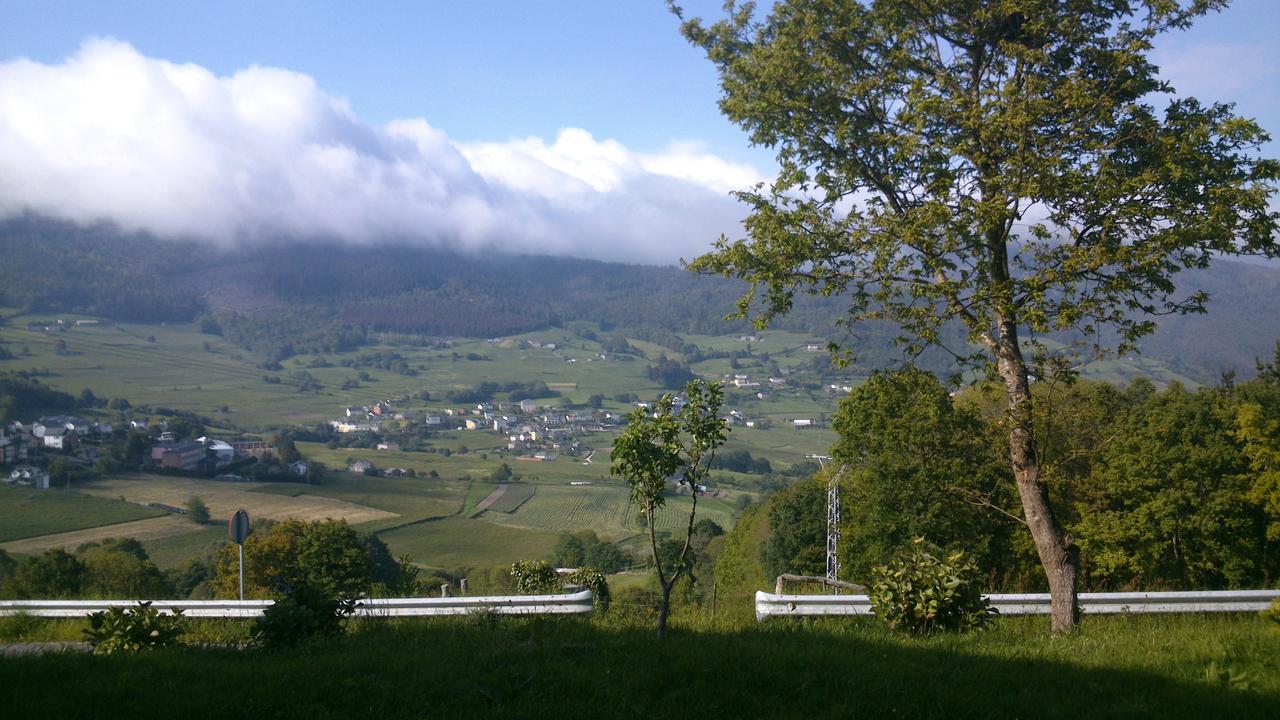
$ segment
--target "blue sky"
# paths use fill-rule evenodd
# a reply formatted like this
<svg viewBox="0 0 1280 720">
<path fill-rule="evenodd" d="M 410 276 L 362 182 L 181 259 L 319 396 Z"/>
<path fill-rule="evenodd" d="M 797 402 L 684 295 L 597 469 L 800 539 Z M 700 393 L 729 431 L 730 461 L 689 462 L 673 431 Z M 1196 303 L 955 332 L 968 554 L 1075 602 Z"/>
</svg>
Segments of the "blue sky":
<svg viewBox="0 0 1280 720">
<path fill-rule="evenodd" d="M 661 0 L 510 2 L 321 3 L 317 2 L 69 2 L 9 0 L 0 6 L 0 68 L 32 75 L 47 107 L 74 93 L 81 102 L 66 114 L 127 127 L 130 136 L 109 147 L 60 135 L 46 140 L 56 156 L 88 155 L 106 193 L 82 189 L 70 217 L 87 221 L 104 214 L 138 229 L 209 236 L 331 233 L 368 241 L 377 233 L 410 236 L 424 228 L 480 246 L 497 236 L 519 235 L 518 249 L 666 261 L 698 252 L 720 232 L 733 233 L 740 210 L 725 196 L 731 186 L 769 175 L 771 157 L 718 114 L 716 74 L 701 53 L 686 44 Z M 1178 88 L 1207 100 L 1235 100 L 1239 111 L 1280 134 L 1280 0 L 1237 0 L 1226 12 L 1203 19 L 1191 31 L 1165 36 L 1155 58 Z M 303 108 L 288 127 L 267 128 L 285 144 L 296 141 L 297 151 L 271 166 L 260 153 L 227 158 L 207 146 L 212 136 L 239 149 L 269 137 L 254 112 L 271 98 Z M 43 210 L 69 189 L 54 170 L 20 182 Z M 246 195 L 273 197 L 271 225 L 246 219 Z M 346 184 L 298 185 L 296 167 L 314 167 Z M 87 104 L 103 83 L 118 83 L 133 91 L 102 106 Z M 201 130 L 231 107 L 238 113 L 235 127 L 211 133 Z M 685 0 L 690 14 L 714 15 L 721 2 Z M 107 172 L 108 164 L 134 154 L 151 164 Z M 357 148 L 356 157 L 314 149 L 336 144 Z M 5 161 L 26 166 L 33 156 L 20 153 Z M 176 88 L 189 95 L 181 104 L 169 102 Z M 164 208 L 137 199 L 164 196 Z M 174 154 L 191 155 L 179 172 Z M 1271 142 L 1267 153 L 1280 156 L 1280 143 Z"/>
</svg>

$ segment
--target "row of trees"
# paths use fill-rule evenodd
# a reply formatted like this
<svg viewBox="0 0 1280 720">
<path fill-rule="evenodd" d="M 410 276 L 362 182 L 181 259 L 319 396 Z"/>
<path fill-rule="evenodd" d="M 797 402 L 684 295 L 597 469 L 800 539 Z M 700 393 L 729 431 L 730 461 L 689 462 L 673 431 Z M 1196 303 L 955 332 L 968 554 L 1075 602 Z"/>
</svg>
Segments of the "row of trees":
<svg viewBox="0 0 1280 720">
<path fill-rule="evenodd" d="M 1046 482 L 1060 522 L 1080 546 L 1080 584 L 1086 590 L 1211 589 L 1272 586 L 1280 577 L 1280 370 L 1268 363 L 1254 380 L 1189 390 L 1175 384 L 1160 392 L 1144 379 L 1123 388 L 1084 380 L 1065 386 L 1041 381 L 1031 387 L 1039 409 L 1033 420 Z M 826 480 L 830 473 L 839 474 L 843 492 L 842 570 L 850 580 L 865 583 L 873 565 L 882 564 L 917 537 L 969 553 L 978 561 L 991 587 L 1017 591 L 1044 591 L 1045 581 L 1024 522 L 1001 438 L 1006 429 L 999 388 L 974 387 L 953 398 L 933 375 L 914 369 L 874 377 L 846 398 L 833 422 L 839 436 L 832 462 L 818 478 L 791 487 L 771 499 L 767 512 L 771 533 L 758 558 L 766 578 L 785 571 L 820 575 L 824 569 Z"/>
</svg>

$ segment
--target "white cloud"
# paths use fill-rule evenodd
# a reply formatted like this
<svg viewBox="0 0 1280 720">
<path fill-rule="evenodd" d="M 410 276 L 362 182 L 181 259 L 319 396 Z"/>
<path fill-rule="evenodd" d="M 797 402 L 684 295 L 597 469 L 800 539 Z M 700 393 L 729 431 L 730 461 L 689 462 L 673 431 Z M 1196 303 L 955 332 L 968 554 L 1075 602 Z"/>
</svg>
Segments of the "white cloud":
<svg viewBox="0 0 1280 720">
<path fill-rule="evenodd" d="M 754 169 L 724 161 L 695 144 L 675 144 L 655 154 L 636 153 L 614 140 L 598 140 L 585 130 L 567 127 L 550 143 L 537 137 L 461 145 L 421 118 L 397 120 L 380 127 L 363 123 L 342 100 L 325 94 L 307 74 L 254 66 L 223 78 L 197 65 L 172 63 L 143 56 L 125 42 L 94 39 L 61 64 L 47 65 L 21 59 L 0 64 L 0 216 L 29 210 L 81 222 L 109 219 L 124 227 L 227 243 L 287 237 L 335 237 L 361 243 L 393 238 L 469 248 L 502 247 L 516 251 L 664 262 L 703 251 L 720 233 L 734 233 L 744 210 L 727 193 L 763 179 Z"/>
</svg>

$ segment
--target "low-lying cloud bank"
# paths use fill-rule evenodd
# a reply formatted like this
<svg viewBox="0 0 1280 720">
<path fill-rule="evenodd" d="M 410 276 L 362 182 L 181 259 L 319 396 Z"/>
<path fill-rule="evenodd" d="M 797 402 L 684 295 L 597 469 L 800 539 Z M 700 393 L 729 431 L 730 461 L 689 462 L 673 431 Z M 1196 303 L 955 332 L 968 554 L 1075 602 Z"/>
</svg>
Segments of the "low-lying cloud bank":
<svg viewBox="0 0 1280 720">
<path fill-rule="evenodd" d="M 637 153 L 612 140 L 598 140 L 584 129 L 563 129 L 552 143 L 537 137 L 475 144 L 458 144 L 423 119 L 404 119 L 379 127 L 362 122 L 342 100 L 326 94 L 305 73 L 255 66 L 222 78 L 200 66 L 146 58 L 127 43 L 92 39 L 62 64 L 48 65 L 21 59 L 0 63 L 0 217 L 30 211 L 79 222 L 110 220 L 127 229 L 228 243 L 279 238 L 335 238 L 364 243 L 410 240 L 468 249 L 502 248 L 512 251 L 666 263 L 704 251 L 720 233 L 734 234 L 745 211 L 727 193 L 763 179 L 753 168 L 726 162 L 695 144 L 675 144 L 656 154 Z"/>
</svg>

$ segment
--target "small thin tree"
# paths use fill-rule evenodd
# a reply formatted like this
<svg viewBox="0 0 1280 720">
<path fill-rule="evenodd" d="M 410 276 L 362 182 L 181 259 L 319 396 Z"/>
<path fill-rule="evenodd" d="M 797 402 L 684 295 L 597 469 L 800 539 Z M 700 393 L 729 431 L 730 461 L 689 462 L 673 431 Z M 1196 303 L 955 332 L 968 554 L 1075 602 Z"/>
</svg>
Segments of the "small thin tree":
<svg viewBox="0 0 1280 720">
<path fill-rule="evenodd" d="M 645 520 L 661 596 L 658 611 L 657 634 L 660 641 L 665 635 L 672 589 L 686 567 L 695 523 L 698 489 L 707 474 L 716 449 L 725 442 L 727 431 L 726 422 L 718 415 L 724 400 L 720 384 L 694 380 L 684 386 L 686 404 L 677 408 L 675 396 L 668 394 L 663 396 L 652 409 L 638 408 L 629 415 L 627 427 L 613 443 L 611 472 L 625 478 L 630 489 L 631 501 L 640 506 Z M 664 507 L 667 483 L 679 474 L 690 489 L 691 503 L 683 546 L 672 567 L 666 567 L 658 548 L 656 528 L 657 512 Z"/>
</svg>

